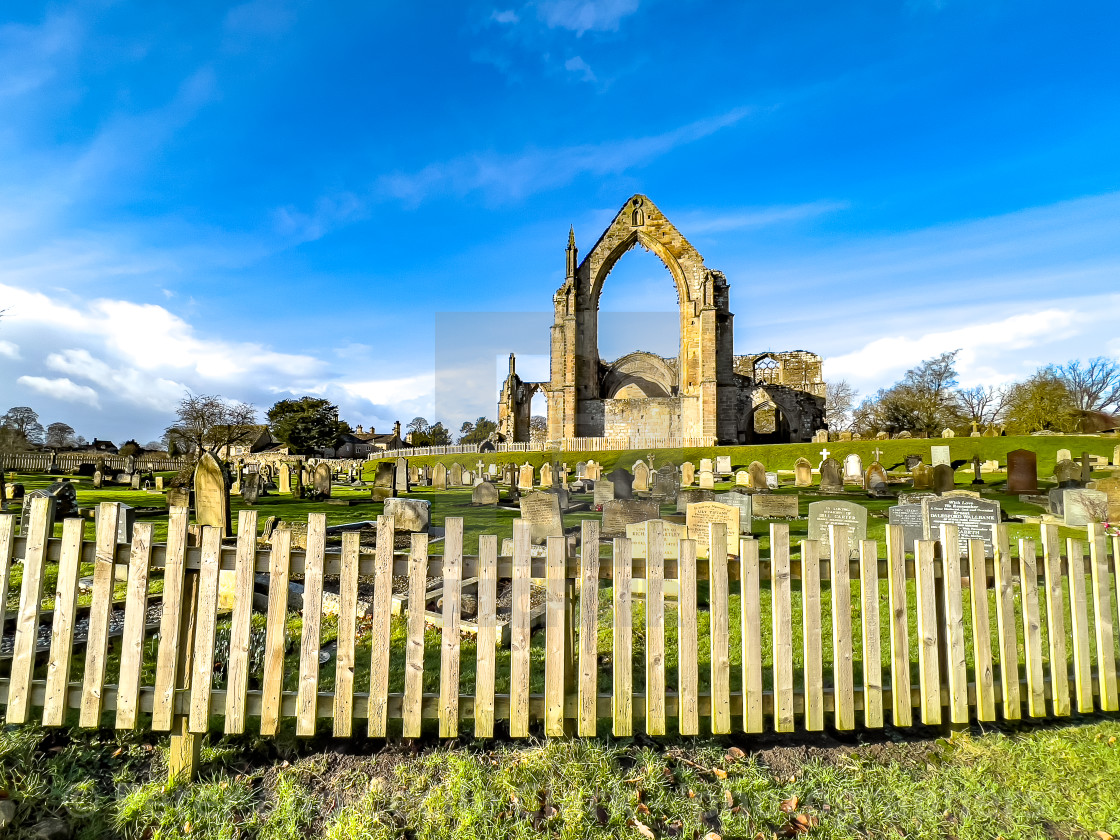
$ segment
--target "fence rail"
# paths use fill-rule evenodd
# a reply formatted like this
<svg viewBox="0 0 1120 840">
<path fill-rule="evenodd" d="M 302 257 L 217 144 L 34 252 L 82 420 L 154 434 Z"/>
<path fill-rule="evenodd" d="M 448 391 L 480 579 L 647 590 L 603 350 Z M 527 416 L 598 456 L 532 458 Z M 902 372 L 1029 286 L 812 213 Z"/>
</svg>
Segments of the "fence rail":
<svg viewBox="0 0 1120 840">
<path fill-rule="evenodd" d="M 574 437 L 551 441 L 497 443 L 490 452 L 504 453 L 511 452 L 533 452 L 546 451 L 581 452 L 643 450 L 663 448 L 706 448 L 716 446 L 716 438 L 668 438 L 646 437 L 611 438 L 603 437 Z M 478 444 L 444 446 L 414 447 L 392 450 L 375 451 L 368 456 L 370 460 L 401 457 L 420 457 L 433 455 L 478 454 L 480 449 Z"/>
<path fill-rule="evenodd" d="M 64 471 L 74 469 L 83 464 L 95 464 L 103 461 L 108 469 L 117 470 L 127 470 L 130 461 L 130 457 L 94 452 L 84 453 L 60 453 L 54 456 L 54 466 Z M 48 452 L 6 454 L 0 458 L 4 470 L 28 472 L 45 472 L 52 467 L 52 454 Z M 191 462 L 186 458 L 157 458 L 145 456 L 137 456 L 131 460 L 135 468 L 144 470 L 161 471 L 179 470 Z"/>
<path fill-rule="evenodd" d="M 167 545 L 153 545 L 151 523 L 136 523 L 131 544 L 116 544 L 119 505 L 101 504 L 94 542 L 83 541 L 83 520 L 64 520 L 61 539 L 51 539 L 50 500 L 36 498 L 26 533 L 17 537 L 13 515 L 0 516 L 0 628 L 14 570 L 21 570 L 11 666 L 0 687 L 7 724 L 61 725 L 73 709 L 81 727 L 96 727 L 112 711 L 116 728 L 239 733 L 255 718 L 262 734 L 272 736 L 286 719 L 305 737 L 327 718 L 335 735 L 419 736 L 425 719 L 437 719 L 440 736 L 456 736 L 467 719 L 476 737 L 492 737 L 498 720 L 517 738 L 541 723 L 546 735 L 632 734 L 638 722 L 648 735 L 810 730 L 855 728 L 967 722 L 1117 710 L 1116 588 L 1120 574 L 1120 540 L 1091 525 L 1086 538 L 1060 541 L 1057 526 L 1042 525 L 1038 540 L 1019 540 L 1013 553 L 1005 526 L 996 526 L 994 558 L 986 559 L 982 540 L 970 540 L 962 551 L 956 526 L 943 525 L 938 540 L 919 540 L 907 552 L 901 527 L 888 526 L 884 560 L 874 540 L 851 545 L 845 528 L 832 526 L 829 552 L 810 539 L 791 551 L 788 524 L 771 524 L 769 558 L 753 537 L 728 544 L 723 524 L 668 548 L 660 521 L 646 523 L 645 557 L 633 557 L 636 541 L 614 539 L 601 559 L 598 522 L 585 521 L 575 549 L 566 538 L 548 538 L 545 557 L 532 557 L 528 522 L 514 521 L 512 556 L 499 556 L 497 536 L 480 536 L 476 556 L 463 553 L 463 519 L 448 517 L 442 556 L 430 556 L 427 535 L 414 534 L 408 554 L 393 554 L 393 520 L 378 519 L 376 553 L 363 553 L 357 532 L 344 533 L 340 550 L 328 550 L 325 515 L 309 516 L 306 551 L 292 551 L 290 531 L 276 530 L 268 548 L 258 545 L 256 510 L 241 511 L 236 545 L 223 545 L 218 529 L 204 528 L 199 546 L 188 546 L 188 510 L 171 509 Z M 74 659 L 76 586 L 82 562 L 95 565 L 84 661 Z M 320 666 L 325 578 L 338 579 L 338 620 L 333 672 Z M 459 622 L 465 581 L 476 587 L 478 633 L 472 662 L 464 662 Z M 249 661 L 255 574 L 268 575 L 262 660 Z M 391 647 L 393 577 L 408 579 L 404 648 Z M 144 646 L 149 584 L 162 577 L 162 612 L 155 652 Z M 288 654 L 289 580 L 304 580 L 297 654 Z M 426 605 L 431 577 L 442 581 L 440 642 L 425 639 Z M 544 600 L 543 671 L 531 662 L 533 592 Z M 56 575 L 48 652 L 37 653 L 44 582 Z M 496 592 L 503 582 L 511 584 L 509 650 L 499 646 Z M 114 583 L 125 572 L 123 631 L 112 651 L 109 645 Z M 233 612 L 218 619 L 220 573 L 232 574 Z M 371 606 L 358 618 L 359 577 L 373 580 Z M 215 646 L 217 624 L 228 620 L 228 650 Z M 600 630 L 609 632 L 610 654 L 599 650 Z M 667 583 L 680 589 L 676 599 L 666 597 Z"/>
</svg>

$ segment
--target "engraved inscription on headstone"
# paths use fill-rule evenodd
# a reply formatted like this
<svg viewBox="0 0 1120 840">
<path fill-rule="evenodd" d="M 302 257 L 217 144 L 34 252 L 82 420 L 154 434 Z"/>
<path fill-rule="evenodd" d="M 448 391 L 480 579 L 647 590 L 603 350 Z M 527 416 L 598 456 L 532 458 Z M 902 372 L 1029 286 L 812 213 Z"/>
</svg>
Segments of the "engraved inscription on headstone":
<svg viewBox="0 0 1120 840">
<path fill-rule="evenodd" d="M 664 559 L 679 559 L 679 539 L 687 539 L 687 527 L 682 524 L 662 520 L 663 531 Z M 625 536 L 631 540 L 631 556 L 635 559 L 646 559 L 648 555 L 647 530 L 645 522 L 626 525 Z"/>
<path fill-rule="evenodd" d="M 935 467 L 942 464 L 951 466 L 950 446 L 931 446 L 931 465 Z"/>
<path fill-rule="evenodd" d="M 655 501 L 631 499 L 629 500 L 611 500 L 604 503 L 601 530 L 602 536 L 623 536 L 627 525 L 659 518 L 659 504 Z"/>
<path fill-rule="evenodd" d="M 834 524 L 845 526 L 848 531 L 851 556 L 858 557 L 859 541 L 867 538 L 867 509 L 855 503 L 837 500 L 827 500 L 811 503 L 808 507 L 809 524 L 808 529 L 808 539 L 820 541 L 822 554 L 828 557 L 831 550 L 829 526 Z"/>
<path fill-rule="evenodd" d="M 920 504 L 902 504 L 888 508 L 888 525 L 900 525 L 903 529 L 903 544 L 905 552 L 911 552 L 915 551 L 914 541 L 924 539 L 924 523 L 922 507 Z"/>
<path fill-rule="evenodd" d="M 739 508 L 739 534 L 750 535 L 752 527 L 753 496 L 746 493 L 730 492 L 723 494 L 716 495 L 713 500 L 720 503 L 733 506 Z"/>
<path fill-rule="evenodd" d="M 980 539 L 984 541 L 986 557 L 993 557 L 994 526 L 998 525 L 1001 519 L 999 502 L 964 496 L 950 497 L 928 498 L 922 500 L 923 516 L 923 531 L 926 539 L 939 539 L 941 524 L 954 524 L 958 526 L 961 552 L 967 552 L 969 539 Z"/>
<path fill-rule="evenodd" d="M 728 555 L 739 556 L 739 540 L 738 529 L 740 514 L 738 508 L 716 502 L 702 502 L 688 505 L 686 519 L 689 537 L 697 541 L 697 556 L 701 558 L 709 558 L 709 523 L 720 522 L 726 524 Z"/>
<path fill-rule="evenodd" d="M 527 493 L 521 496 L 519 502 L 521 514 L 521 518 L 529 523 L 532 543 L 542 543 L 550 536 L 563 536 L 563 527 L 558 498 L 555 494 L 539 492 Z"/>
</svg>

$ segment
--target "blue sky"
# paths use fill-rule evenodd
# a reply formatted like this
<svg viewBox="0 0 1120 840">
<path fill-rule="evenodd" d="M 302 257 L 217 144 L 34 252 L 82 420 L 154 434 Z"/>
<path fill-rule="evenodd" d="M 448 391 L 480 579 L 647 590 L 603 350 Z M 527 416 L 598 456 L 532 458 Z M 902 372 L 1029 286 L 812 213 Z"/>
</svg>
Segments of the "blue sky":
<svg viewBox="0 0 1120 840">
<path fill-rule="evenodd" d="M 568 226 L 586 250 L 631 193 L 647 193 L 731 285 L 737 352 L 807 348 L 826 356 L 826 376 L 848 379 L 864 393 L 889 384 L 920 359 L 959 347 L 963 384 L 1010 382 L 1049 362 L 1120 353 L 1120 75 L 1115 42 L 1120 10 L 1116 3 L 971 2 L 940 0 L 840 4 L 548 0 L 526 3 L 95 2 L 15 3 L 0 9 L 0 309 L 0 409 L 25 404 L 91 438 L 158 438 L 185 389 L 268 405 L 292 394 L 316 393 L 339 403 L 344 419 L 381 429 L 419 414 L 453 424 L 496 410 L 492 383 L 456 373 L 456 360 L 520 353 L 525 372 L 543 376 L 551 297 L 562 278 Z M 603 294 L 602 308 L 622 314 L 674 311 L 673 282 L 655 258 L 639 249 L 621 260 Z M 672 354 L 677 339 L 663 314 L 621 319 L 615 350 L 650 349 Z"/>
</svg>

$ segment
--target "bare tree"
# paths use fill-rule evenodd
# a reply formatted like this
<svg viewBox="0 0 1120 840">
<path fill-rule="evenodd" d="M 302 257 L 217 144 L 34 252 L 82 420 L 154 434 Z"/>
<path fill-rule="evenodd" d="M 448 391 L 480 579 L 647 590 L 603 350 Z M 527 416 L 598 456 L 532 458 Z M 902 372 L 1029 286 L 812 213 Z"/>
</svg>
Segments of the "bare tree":
<svg viewBox="0 0 1120 840">
<path fill-rule="evenodd" d="M 825 410 L 825 419 L 829 429 L 835 431 L 847 429 L 851 424 L 852 412 L 858 394 L 854 386 L 845 380 L 839 380 L 826 383 Z"/>
<path fill-rule="evenodd" d="M 962 389 L 959 393 L 961 407 L 970 420 L 982 425 L 993 425 L 1001 419 L 1006 406 L 1008 392 L 1004 389 L 991 386 L 976 386 L 970 389 Z"/>
<path fill-rule="evenodd" d="M 228 456 L 228 447 L 250 438 L 260 430 L 255 407 L 247 403 L 229 402 L 217 395 L 196 395 L 188 392 L 180 402 L 177 412 L 178 422 L 167 428 L 166 433 L 169 443 L 177 447 L 179 451 L 190 451 L 196 460 L 204 451 L 209 450 L 220 456 Z"/>
<path fill-rule="evenodd" d="M 1067 386 L 1078 408 L 1083 411 L 1116 412 L 1120 407 L 1120 364 L 1115 359 L 1099 356 L 1088 361 L 1083 368 L 1080 360 L 1073 360 L 1055 368 L 1058 375 Z"/>
<path fill-rule="evenodd" d="M 75 430 L 70 425 L 63 422 L 54 422 L 47 427 L 46 432 L 45 445 L 54 449 L 70 447 L 74 445 L 76 439 Z"/>
</svg>

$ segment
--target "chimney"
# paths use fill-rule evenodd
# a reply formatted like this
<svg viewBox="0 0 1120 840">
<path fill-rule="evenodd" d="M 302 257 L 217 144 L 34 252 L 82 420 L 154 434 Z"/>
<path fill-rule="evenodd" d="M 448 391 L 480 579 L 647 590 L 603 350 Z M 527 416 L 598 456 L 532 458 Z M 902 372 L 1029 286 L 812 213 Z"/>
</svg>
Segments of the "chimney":
<svg viewBox="0 0 1120 840">
<path fill-rule="evenodd" d="M 362 425 L 358 425 L 356 428 L 355 433 L 356 435 L 360 435 L 364 434 L 363 427 Z"/>
<path fill-rule="evenodd" d="M 401 432 L 401 425 L 399 420 L 394 423 L 393 430 L 394 435 L 398 438 L 400 438 Z"/>
</svg>

